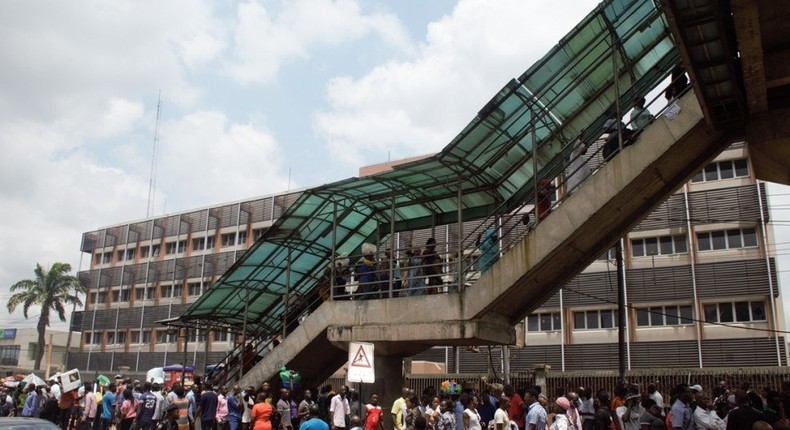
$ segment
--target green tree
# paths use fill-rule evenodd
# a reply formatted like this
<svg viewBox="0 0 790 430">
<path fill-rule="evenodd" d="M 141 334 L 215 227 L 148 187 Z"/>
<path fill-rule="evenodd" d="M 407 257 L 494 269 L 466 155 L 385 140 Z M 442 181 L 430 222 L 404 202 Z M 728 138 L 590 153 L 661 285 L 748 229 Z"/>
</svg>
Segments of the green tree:
<svg viewBox="0 0 790 430">
<path fill-rule="evenodd" d="M 28 319 L 28 312 L 31 306 L 39 306 L 41 310 L 37 326 L 38 338 L 35 368 L 40 370 L 45 344 L 45 329 L 50 326 L 50 313 L 55 311 L 62 322 L 66 322 L 65 305 L 70 304 L 82 305 L 78 295 L 86 290 L 75 277 L 67 274 L 71 271 L 71 266 L 66 263 L 54 263 L 47 271 L 38 263 L 34 271 L 36 278 L 21 280 L 15 283 L 9 290 L 17 293 L 11 296 L 7 304 L 9 313 L 13 313 L 17 306 L 22 305 L 24 317 Z"/>
</svg>

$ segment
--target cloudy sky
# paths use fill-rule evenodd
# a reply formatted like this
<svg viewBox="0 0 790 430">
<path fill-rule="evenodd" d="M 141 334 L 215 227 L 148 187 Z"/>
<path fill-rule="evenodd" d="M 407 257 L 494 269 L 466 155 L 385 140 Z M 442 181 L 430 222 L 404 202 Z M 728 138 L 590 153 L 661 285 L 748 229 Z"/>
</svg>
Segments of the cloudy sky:
<svg viewBox="0 0 790 430">
<path fill-rule="evenodd" d="M 8 286 L 31 275 L 35 263 L 68 262 L 78 268 L 81 232 L 145 217 L 158 98 L 161 90 L 161 114 L 154 213 L 160 214 L 329 182 L 356 175 L 358 166 L 437 151 L 448 143 L 499 88 L 538 59 L 598 3 L 593 0 L 267 0 L 69 1 L 7 0 L 0 3 L 0 149 L 0 234 L 6 245 L 0 248 L 0 301 L 8 300 Z M 775 200 L 790 208 L 788 188 L 774 188 Z M 22 326 L 18 313 L 0 318 L 0 327 Z M 780 246 L 790 254 L 790 233 Z M 776 213 L 775 218 L 790 219 L 790 213 Z"/>
</svg>

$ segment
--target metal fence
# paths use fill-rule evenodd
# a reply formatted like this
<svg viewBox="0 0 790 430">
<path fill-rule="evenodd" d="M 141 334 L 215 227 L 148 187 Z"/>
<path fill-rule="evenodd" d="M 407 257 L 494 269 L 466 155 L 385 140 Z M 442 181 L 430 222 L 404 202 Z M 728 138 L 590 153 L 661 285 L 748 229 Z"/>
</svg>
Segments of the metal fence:
<svg viewBox="0 0 790 430">
<path fill-rule="evenodd" d="M 768 387 L 774 390 L 780 390 L 782 382 L 790 380 L 790 367 L 743 367 L 739 368 L 688 368 L 634 370 L 626 372 L 627 383 L 638 385 L 640 390 L 644 392 L 649 384 L 655 383 L 665 399 L 669 399 L 669 391 L 678 384 L 699 384 L 709 396 L 713 387 L 723 382 L 729 388 L 736 388 L 747 381 L 753 388 Z M 616 371 L 595 371 L 557 372 L 549 370 L 545 377 L 545 385 L 540 389 L 551 399 L 556 397 L 559 389 L 565 391 L 576 391 L 580 387 L 590 388 L 594 394 L 597 390 L 604 389 L 612 393 L 619 378 Z M 458 374 L 407 374 L 403 384 L 421 394 L 428 387 L 440 389 L 442 382 L 453 379 L 466 388 L 470 388 L 480 392 L 490 383 L 503 383 L 501 376 L 492 378 L 490 374 L 466 373 Z M 531 372 L 511 373 L 510 382 L 517 390 L 532 388 L 535 384 L 535 374 Z M 336 389 L 346 383 L 344 376 L 333 376 L 321 385 L 330 384 Z"/>
</svg>

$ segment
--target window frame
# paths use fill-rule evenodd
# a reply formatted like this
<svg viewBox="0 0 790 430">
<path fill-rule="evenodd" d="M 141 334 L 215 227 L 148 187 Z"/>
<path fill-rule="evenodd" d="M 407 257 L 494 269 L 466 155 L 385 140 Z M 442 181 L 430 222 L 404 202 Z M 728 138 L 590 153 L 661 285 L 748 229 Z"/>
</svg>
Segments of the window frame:
<svg viewBox="0 0 790 430">
<path fill-rule="evenodd" d="M 730 229 L 705 231 L 696 233 L 697 243 L 697 252 L 724 251 L 729 250 L 759 248 L 759 239 L 756 227 L 747 227 L 745 228 L 736 228 Z M 737 232 L 737 237 L 739 242 L 738 247 L 731 243 L 734 232 Z M 720 246 L 719 243 L 723 243 L 723 247 Z M 747 245 L 747 237 L 749 240 Z"/>
<path fill-rule="evenodd" d="M 763 323 L 768 321 L 767 309 L 765 300 L 738 300 L 734 301 L 705 303 L 703 305 L 705 316 L 704 322 L 707 324 L 738 324 Z M 745 321 L 738 321 L 738 311 L 736 305 L 739 303 L 746 303 L 748 308 L 749 315 L 749 319 Z M 759 305 L 762 310 L 762 319 L 755 319 L 755 305 Z M 716 320 L 712 321 L 708 313 L 712 306 L 715 306 L 716 316 Z M 730 311 L 731 320 L 727 321 L 722 318 L 723 311 Z"/>
</svg>

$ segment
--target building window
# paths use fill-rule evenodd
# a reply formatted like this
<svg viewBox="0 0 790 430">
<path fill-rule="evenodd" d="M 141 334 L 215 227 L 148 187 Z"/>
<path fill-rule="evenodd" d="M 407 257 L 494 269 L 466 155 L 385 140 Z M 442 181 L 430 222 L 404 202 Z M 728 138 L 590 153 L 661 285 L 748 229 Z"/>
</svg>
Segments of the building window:
<svg viewBox="0 0 790 430">
<path fill-rule="evenodd" d="M 188 341 L 191 342 L 205 342 L 206 340 L 206 331 L 204 330 L 191 330 L 189 333 L 188 337 Z"/>
<path fill-rule="evenodd" d="M 166 242 L 165 244 L 166 248 L 165 253 L 166 251 L 166 255 L 175 254 L 176 252 L 177 243 L 175 241 L 171 242 Z"/>
<path fill-rule="evenodd" d="M 147 246 L 145 247 L 141 247 L 140 249 L 141 253 L 140 257 L 143 258 L 147 258 L 149 255 L 150 249 L 151 248 Z"/>
<path fill-rule="evenodd" d="M 164 285 L 160 286 L 160 298 L 177 298 L 181 296 L 181 287 L 180 283 L 175 285 Z"/>
<path fill-rule="evenodd" d="M 146 289 L 143 287 L 137 287 L 139 288 L 135 288 L 135 300 L 139 301 L 145 299 L 145 295 Z"/>
<path fill-rule="evenodd" d="M 116 335 L 116 343 L 119 344 L 124 344 L 126 340 L 126 332 L 124 331 L 118 331 Z"/>
<path fill-rule="evenodd" d="M 177 252 L 179 253 L 183 253 L 186 252 L 187 241 L 185 240 L 181 240 L 179 241 L 178 242 L 178 248 Z"/>
<path fill-rule="evenodd" d="M 765 301 L 740 301 L 738 302 L 727 302 L 708 304 L 704 304 L 705 322 L 718 323 L 766 321 Z"/>
<path fill-rule="evenodd" d="M 107 293 L 103 291 L 98 293 L 96 297 L 96 303 L 106 303 L 107 301 Z"/>
<path fill-rule="evenodd" d="M 266 230 L 265 228 L 259 228 L 253 230 L 253 237 L 254 241 L 256 241 L 261 237 L 262 237 Z"/>
<path fill-rule="evenodd" d="M 89 295 L 88 303 L 95 304 L 96 302 L 96 292 L 91 292 Z"/>
<path fill-rule="evenodd" d="M 226 332 L 213 332 L 214 340 L 216 342 L 227 342 L 228 338 L 228 333 Z"/>
<path fill-rule="evenodd" d="M 131 248 L 126 250 L 126 260 L 131 260 L 132 262 L 135 258 L 136 253 L 136 249 L 135 248 Z"/>
<path fill-rule="evenodd" d="M 119 302 L 120 298 L 120 291 L 118 290 L 113 290 L 112 293 L 112 302 L 115 303 Z"/>
<path fill-rule="evenodd" d="M 111 252 L 106 252 L 108 253 L 103 254 L 102 264 L 107 264 L 111 262 L 112 254 Z"/>
<path fill-rule="evenodd" d="M 616 260 L 616 248 L 612 247 L 604 253 L 597 258 L 597 260 L 602 261 L 609 261 Z"/>
<path fill-rule="evenodd" d="M 527 319 L 527 327 L 529 332 L 539 332 L 556 331 L 561 329 L 560 312 L 554 312 L 552 313 L 540 313 L 529 315 Z"/>
<path fill-rule="evenodd" d="M 106 334 L 106 344 L 109 345 L 114 344 L 115 342 L 115 332 L 109 331 Z"/>
<path fill-rule="evenodd" d="M 245 231 L 239 231 L 238 235 L 238 239 L 237 243 L 240 245 L 245 245 L 246 243 L 247 232 Z"/>
<path fill-rule="evenodd" d="M 205 249 L 205 238 L 196 238 L 192 240 L 192 249 L 193 251 L 197 251 Z"/>
<path fill-rule="evenodd" d="M 235 241 L 236 233 L 227 233 L 221 235 L 221 247 L 227 247 L 235 245 Z"/>
<path fill-rule="evenodd" d="M 100 332 L 94 332 L 92 338 L 92 344 L 96 345 L 100 345 L 102 341 L 102 333 Z"/>
<path fill-rule="evenodd" d="M 102 262 L 102 257 L 103 257 L 102 253 L 96 253 L 95 256 L 95 264 L 101 264 Z"/>
<path fill-rule="evenodd" d="M 170 343 L 171 341 L 171 336 L 167 334 L 166 330 L 156 330 L 156 343 L 159 344 Z"/>
<path fill-rule="evenodd" d="M 89 345 L 91 342 L 92 337 L 92 333 L 90 332 L 86 332 L 84 333 L 83 334 L 83 338 L 84 344 Z"/>
<path fill-rule="evenodd" d="M 191 282 L 193 283 L 188 283 L 188 295 L 191 296 L 199 296 L 201 293 L 201 283 L 199 282 Z"/>
<path fill-rule="evenodd" d="M 578 330 L 591 329 L 607 329 L 616 328 L 618 325 L 617 316 L 618 314 L 616 310 L 612 310 L 594 310 L 574 312 L 574 329 Z"/>
<path fill-rule="evenodd" d="M 141 344 L 150 343 L 150 330 L 144 330 L 141 332 L 136 330 L 130 332 L 130 343 L 135 344 Z M 143 334 L 141 338 L 141 333 Z"/>
<path fill-rule="evenodd" d="M 117 257 L 117 261 L 122 261 L 124 260 L 125 250 L 120 250 L 116 252 Z"/>
<path fill-rule="evenodd" d="M 151 300 L 155 299 L 155 287 L 149 287 L 147 288 L 146 289 L 146 298 L 147 300 Z"/>
<path fill-rule="evenodd" d="M 17 366 L 19 362 L 19 357 L 21 349 L 21 345 L 7 345 L 5 346 L 0 346 L 0 365 L 9 366 Z"/>
<path fill-rule="evenodd" d="M 700 183 L 735 178 L 748 177 L 749 175 L 748 163 L 746 159 L 738 159 L 736 160 L 726 160 L 718 162 L 714 162 L 709 164 L 701 171 L 696 174 L 692 179 L 692 183 Z"/>
<path fill-rule="evenodd" d="M 650 237 L 646 238 L 631 239 L 632 257 L 638 257 L 687 253 L 688 251 L 686 237 L 685 235 L 675 235 L 673 236 Z"/>
<path fill-rule="evenodd" d="M 152 245 L 151 250 L 151 255 L 154 257 L 158 257 L 160 253 L 160 245 L 158 244 L 154 245 Z"/>
<path fill-rule="evenodd" d="M 734 229 L 719 231 L 703 232 L 697 233 L 698 249 L 702 251 L 732 249 L 744 248 L 757 246 L 757 237 L 755 228 L 748 228 L 744 229 Z"/>
<path fill-rule="evenodd" d="M 673 305 L 671 306 L 661 306 L 637 309 L 637 326 L 641 327 L 656 326 L 671 326 L 693 324 L 692 310 L 692 306 L 681 306 Z"/>
<path fill-rule="evenodd" d="M 206 249 L 213 249 L 215 246 L 215 236 L 213 235 L 209 236 L 207 236 L 206 241 Z"/>
</svg>

